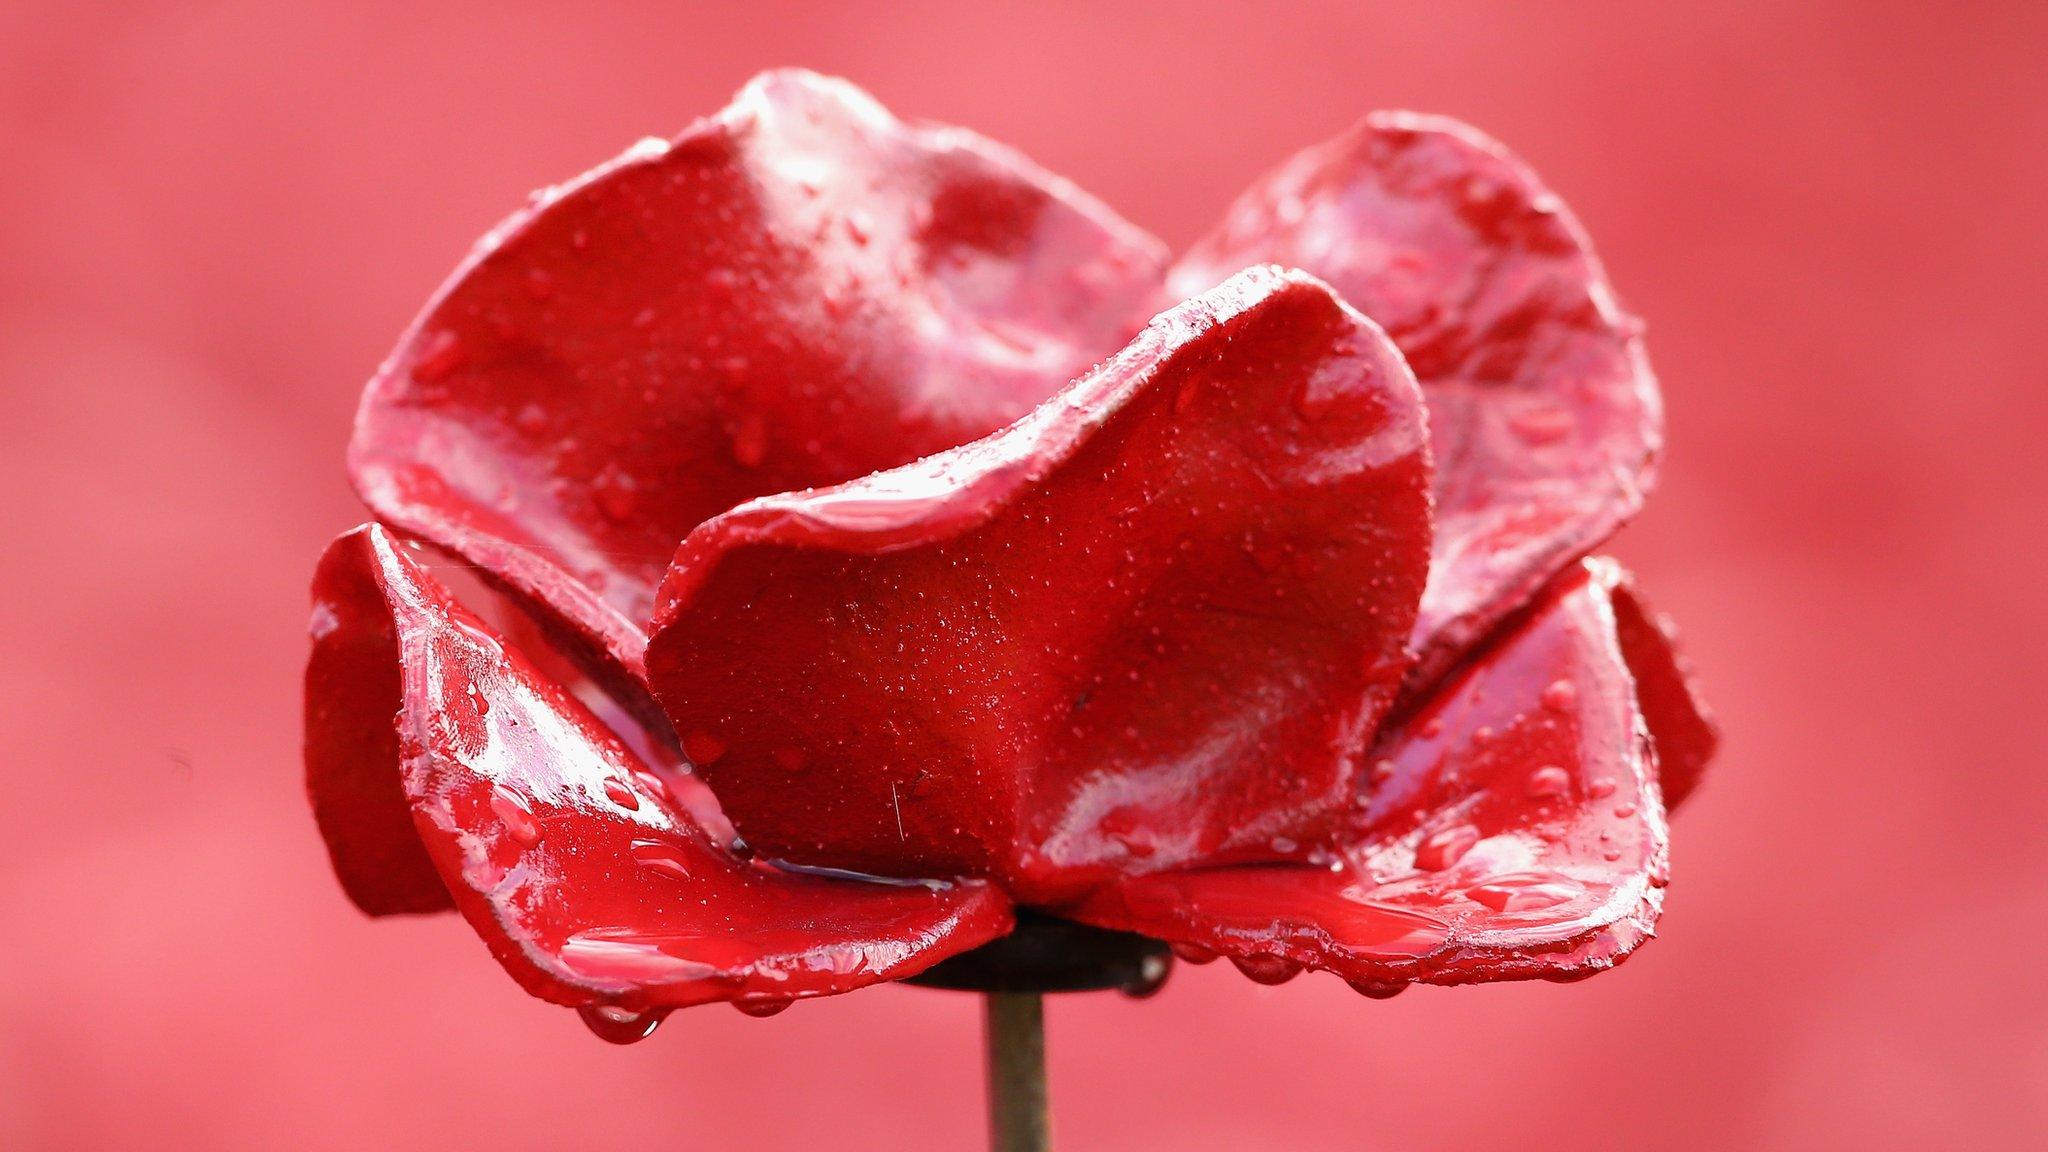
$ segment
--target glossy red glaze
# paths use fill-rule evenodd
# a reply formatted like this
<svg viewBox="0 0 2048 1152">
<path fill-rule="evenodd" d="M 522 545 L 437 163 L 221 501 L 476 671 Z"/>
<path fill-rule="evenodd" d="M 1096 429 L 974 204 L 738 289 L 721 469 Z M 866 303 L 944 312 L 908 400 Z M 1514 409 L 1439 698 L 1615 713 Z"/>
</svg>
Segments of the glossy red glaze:
<svg viewBox="0 0 2048 1152">
<path fill-rule="evenodd" d="M 1011 905 L 999 890 L 980 882 L 878 882 L 793 873 L 736 858 L 704 832 L 641 761 L 587 709 L 448 595 L 382 528 L 357 528 L 331 545 L 317 574 L 309 742 L 310 787 L 338 872 L 347 879 L 389 869 L 387 883 L 351 883 L 350 892 L 370 911 L 421 910 L 428 881 L 438 882 L 508 971 L 536 997 L 607 1011 L 594 1019 L 621 1039 L 647 1031 L 645 1013 L 718 999 L 748 1004 L 830 994 L 909 975 L 1009 930 Z M 397 812 L 402 803 L 414 838 L 405 852 Z"/>
<path fill-rule="evenodd" d="M 637 667 L 654 590 L 678 541 L 696 524 L 756 495 L 843 481 L 969 441 L 1013 421 L 1127 339 L 1153 309 L 1165 255 L 1157 242 L 1024 158 L 960 129 L 901 123 L 853 86 L 802 72 L 771 72 L 754 81 L 722 112 L 667 142 L 650 140 L 578 179 L 548 190 L 486 237 L 417 320 L 365 393 L 349 458 L 356 487 L 379 518 L 455 551 L 550 615 L 564 641 L 609 664 L 616 687 Z"/>
<path fill-rule="evenodd" d="M 1325 967 L 1374 997 L 1420 982 L 1580 977 L 1615 963 L 1649 933 L 1663 880 L 1664 806 L 1692 790 L 1716 740 L 1669 633 L 1611 562 L 1573 564 L 1639 507 L 1661 434 L 1655 379 L 1577 224 L 1525 165 L 1455 121 L 1388 113 L 1295 158 L 1249 190 L 1169 276 L 1159 244 L 1057 178 L 971 133 L 900 122 L 845 82 L 781 71 L 756 79 L 720 114 L 541 195 L 477 246 L 366 390 L 349 459 L 357 487 L 380 518 L 442 547 L 525 607 L 484 626 L 376 527 L 337 540 L 320 569 L 307 692 L 308 787 L 345 890 L 371 914 L 460 908 L 520 982 L 622 1043 L 646 1035 L 669 1008 L 718 998 L 761 1016 L 800 999 L 912 974 L 1009 930 L 1012 900 L 1159 937 L 1195 963 L 1223 957 L 1266 984 Z M 834 872 L 976 880 L 885 884 Z"/>
<path fill-rule="evenodd" d="M 1386 337 L 1309 276 L 1257 268 L 1160 317 L 1129 348 L 1022 422 L 974 444 L 837 488 L 764 498 L 702 525 L 677 552 L 646 659 L 650 682 L 683 736 L 721 749 L 703 770 L 741 834 L 765 853 L 877 873 L 994 875 L 1022 902 L 1057 900 L 1115 876 L 1222 859 L 1275 858 L 1305 849 L 1345 801 L 1353 761 L 1393 699 L 1427 565 L 1429 473 L 1420 393 Z"/>
<path fill-rule="evenodd" d="M 1067 910 L 1085 922 L 1163 937 L 1179 946 L 1230 956 L 1256 980 L 1283 979 L 1296 966 L 1329 970 L 1380 995 L 1407 981 L 1446 984 L 1517 978 L 1574 979 L 1613 965 L 1649 936 L 1660 907 L 1666 867 L 1666 831 L 1650 746 L 1617 629 L 1611 564 L 1593 561 L 1565 575 L 1525 620 L 1487 647 L 1423 709 L 1382 739 L 1359 806 L 1356 838 L 1336 867 L 1258 864 L 1124 879 Z"/>
<path fill-rule="evenodd" d="M 1396 340 L 1425 389 L 1436 461 L 1437 532 L 1432 573 L 1418 622 L 1416 688 L 1427 688 L 1469 647 L 1572 561 L 1596 546 L 1640 507 L 1661 441 L 1661 404 L 1634 318 L 1621 311 L 1580 225 L 1530 169 L 1499 144 L 1454 119 L 1376 112 L 1347 135 L 1297 154 L 1248 190 L 1175 268 L 1170 283 L 1180 296 L 1197 292 L 1253 262 L 1274 261 L 1320 275 Z"/>
</svg>

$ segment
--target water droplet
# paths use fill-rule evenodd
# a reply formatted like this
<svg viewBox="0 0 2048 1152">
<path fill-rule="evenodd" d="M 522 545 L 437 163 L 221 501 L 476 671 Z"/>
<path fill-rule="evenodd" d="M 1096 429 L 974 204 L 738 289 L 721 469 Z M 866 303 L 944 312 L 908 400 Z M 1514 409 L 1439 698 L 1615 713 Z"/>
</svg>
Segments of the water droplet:
<svg viewBox="0 0 2048 1152">
<path fill-rule="evenodd" d="M 515 424 L 520 430 L 529 434 L 536 434 L 546 431 L 548 424 L 548 414 L 545 408 L 537 402 L 529 402 L 521 407 L 515 417 Z"/>
<path fill-rule="evenodd" d="M 1392 779 L 1398 771 L 1398 765 L 1393 759 L 1383 759 L 1375 760 L 1369 771 L 1369 780 L 1375 784 L 1383 784 Z"/>
<path fill-rule="evenodd" d="M 638 497 L 637 486 L 633 479 L 613 466 L 608 465 L 593 479 L 592 492 L 601 512 L 609 519 L 622 523 L 631 520 L 637 507 Z"/>
<path fill-rule="evenodd" d="M 691 875 L 684 855 L 677 847 L 663 841 L 651 840 L 636 840 L 631 843 L 630 853 L 634 860 L 645 868 L 674 880 L 689 880 Z"/>
<path fill-rule="evenodd" d="M 1418 869 L 1425 871 L 1440 871 L 1453 865 L 1465 856 L 1481 839 L 1477 829 L 1469 825 L 1456 825 L 1436 831 L 1421 842 L 1417 849 L 1415 862 Z"/>
<path fill-rule="evenodd" d="M 733 459 L 743 467 L 752 468 L 760 465 L 765 456 L 767 444 L 765 422 L 758 413 L 747 413 L 739 422 L 732 432 L 730 445 Z"/>
<path fill-rule="evenodd" d="M 1151 954 L 1142 957 L 1136 980 L 1120 988 L 1121 994 L 1132 999 L 1146 999 L 1156 995 L 1163 989 L 1171 973 L 1172 961 L 1168 955 Z"/>
<path fill-rule="evenodd" d="M 1636 805 L 1632 803 L 1624 803 L 1614 808 L 1614 815 L 1619 818 L 1626 819 L 1634 816 L 1637 811 Z"/>
<path fill-rule="evenodd" d="M 611 802 L 628 811 L 637 811 L 640 805 L 639 798 L 632 788 L 623 781 L 615 778 L 606 778 L 603 784 L 604 793 Z"/>
<path fill-rule="evenodd" d="M 420 383 L 432 383 L 440 381 L 462 366 L 467 357 L 459 335 L 454 330 L 442 329 L 430 337 L 412 365 L 411 376 Z"/>
<path fill-rule="evenodd" d="M 587 1027 L 600 1038 L 614 1044 L 632 1044 L 644 1039 L 655 1031 L 665 1014 L 659 1011 L 637 1012 L 611 1005 L 582 1006 L 577 1010 Z"/>
<path fill-rule="evenodd" d="M 794 1002 L 794 998 L 784 997 L 774 997 L 732 1001 L 732 1006 L 741 1013 L 752 1017 L 763 1018 L 774 1016 L 789 1008 Z"/>
<path fill-rule="evenodd" d="M 1419 735 L 1425 739 L 1434 739 L 1441 735 L 1443 727 L 1442 719 L 1433 717 L 1420 726 Z"/>
<path fill-rule="evenodd" d="M 1470 736 L 1470 740 L 1473 745 L 1482 747 L 1489 744 L 1494 740 L 1496 733 L 1492 727 L 1483 725 L 1473 730 Z"/>
<path fill-rule="evenodd" d="M 1509 417 L 1509 427 L 1518 439 L 1533 447 L 1544 446 L 1558 442 L 1568 436 L 1574 425 L 1572 415 L 1561 408 L 1551 407 L 1524 408 Z"/>
<path fill-rule="evenodd" d="M 1583 890 L 1582 886 L 1566 877 L 1550 874 L 1523 876 L 1503 876 L 1465 890 L 1466 897 L 1497 912 L 1517 912 L 1538 910 L 1564 903 L 1578 896 Z"/>
<path fill-rule="evenodd" d="M 1169 947 L 1175 957 L 1190 964 L 1197 965 L 1206 965 L 1219 959 L 1219 954 L 1202 946 L 1180 942 L 1171 942 Z"/>
<path fill-rule="evenodd" d="M 504 826 L 508 835 L 519 844 L 529 847 L 536 845 L 542 838 L 541 826 L 524 799 L 516 793 L 501 785 L 494 785 L 492 790 L 489 803 L 493 812 Z"/>
<path fill-rule="evenodd" d="M 1268 985 L 1283 984 L 1300 974 L 1301 966 L 1292 961 L 1278 956 L 1231 956 L 1232 963 L 1248 978 L 1259 984 Z"/>
<path fill-rule="evenodd" d="M 862 213 L 855 211 L 847 214 L 843 221 L 848 237 L 858 246 L 866 246 L 871 236 L 872 230 L 870 223 Z"/>
<path fill-rule="evenodd" d="M 714 763 L 724 755 L 728 747 L 726 741 L 711 733 L 703 731 L 695 731 L 683 736 L 683 750 L 691 762 L 696 765 L 708 765 Z"/>
<path fill-rule="evenodd" d="M 1553 712 L 1564 713 L 1570 712 L 1577 700 L 1577 690 L 1574 684 L 1567 680 L 1560 679 L 1547 686 L 1542 692 L 1540 697 L 1543 707 Z"/>
<path fill-rule="evenodd" d="M 1592 779 L 1588 784 L 1588 794 L 1596 799 L 1603 799 L 1613 794 L 1616 790 L 1616 783 L 1611 777 L 1600 776 Z"/>
<path fill-rule="evenodd" d="M 1530 797 L 1540 799 L 1554 799 L 1567 795 L 1570 789 L 1570 775 L 1562 768 L 1552 764 L 1539 768 L 1530 774 L 1526 784 L 1526 792 Z"/>
<path fill-rule="evenodd" d="M 642 787 L 646 791 L 658 801 L 666 802 L 671 799 L 669 791 L 665 783 L 657 776 L 649 771 L 636 769 L 633 773 L 634 778 Z"/>
<path fill-rule="evenodd" d="M 1286 837 L 1274 837 L 1270 842 L 1270 846 L 1273 852 L 1279 855 L 1288 856 L 1298 851 L 1299 845 L 1297 841 Z"/>
<path fill-rule="evenodd" d="M 1406 990 L 1410 985 L 1406 982 L 1382 982 L 1366 980 L 1349 980 L 1348 985 L 1358 994 L 1377 1000 L 1389 999 Z"/>
</svg>

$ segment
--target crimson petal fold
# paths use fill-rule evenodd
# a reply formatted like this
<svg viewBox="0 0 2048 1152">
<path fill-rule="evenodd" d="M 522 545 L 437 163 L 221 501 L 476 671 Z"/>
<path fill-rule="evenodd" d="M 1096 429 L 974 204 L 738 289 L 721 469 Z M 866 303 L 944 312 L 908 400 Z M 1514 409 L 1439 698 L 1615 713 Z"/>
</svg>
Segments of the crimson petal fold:
<svg viewBox="0 0 2048 1152">
<path fill-rule="evenodd" d="M 1347 803 L 1354 758 L 1392 702 L 1427 565 L 1429 470 L 1421 398 L 1398 353 L 1380 331 L 1306 274 L 1263 267 L 1161 316 L 1123 352 L 1017 424 L 982 441 L 840 487 L 761 498 L 699 527 L 675 554 L 646 660 L 650 683 L 741 834 L 761 851 L 805 862 L 893 874 L 931 871 L 996 876 L 1022 904 L 1057 899 L 1117 875 L 1216 859 L 1273 858 L 1304 850 Z"/>
<path fill-rule="evenodd" d="M 1063 913 L 1084 922 L 1164 938 L 1189 955 L 1228 955 L 1256 979 L 1278 980 L 1305 968 L 1330 970 L 1376 996 L 1413 982 L 1448 984 L 1521 978 L 1576 979 L 1616 964 L 1652 934 L 1666 880 L 1666 830 L 1651 747 L 1619 636 L 1612 563 L 1595 560 L 1567 573 L 1518 624 L 1483 650 L 1420 711 L 1382 738 L 1361 799 L 1356 838 L 1331 867 L 1277 864 L 1194 870 L 1128 879 L 1099 891 Z"/>
<path fill-rule="evenodd" d="M 976 881 L 887 883 L 795 873 L 736 858 L 702 830 L 657 776 L 575 699 L 460 605 L 378 526 L 345 533 L 329 547 L 316 577 L 315 643 L 308 683 L 317 722 L 308 732 L 309 779 L 337 870 L 366 911 L 423 910 L 417 895 L 435 882 L 525 990 L 556 1003 L 645 1013 L 723 999 L 758 1008 L 900 978 L 1009 931 L 1011 906 L 998 890 Z M 382 777 L 374 805 L 356 806 L 352 793 Z M 403 805 L 413 842 L 404 853 L 394 811 Z M 348 880 L 386 868 L 382 890 Z"/>
<path fill-rule="evenodd" d="M 542 611 L 569 645 L 631 694 L 654 591 L 677 544 L 694 525 L 753 496 L 851 479 L 977 438 L 1016 419 L 1143 326 L 1166 263 L 1159 243 L 1029 160 L 961 129 L 901 122 L 849 83 L 789 70 L 758 77 L 723 111 L 668 141 L 650 140 L 578 179 L 546 191 L 487 236 L 425 309 L 366 390 L 350 451 L 351 477 L 379 519 L 456 552 Z"/>
<path fill-rule="evenodd" d="M 1453 119 L 1404 113 L 1375 113 L 1348 134 L 1297 154 L 1250 188 L 1173 270 L 1169 283 L 1180 296 L 1201 290 L 1253 261 L 1300 267 L 1328 281 L 1355 307 L 1385 327 L 1409 360 L 1428 400 L 1436 470 L 1437 528 L 1431 577 L 1417 624 L 1415 689 L 1427 689 L 1469 648 L 1577 558 L 1594 548 L 1640 508 L 1662 440 L 1661 402 L 1635 319 L 1620 308 L 1583 228 L 1529 167 L 1495 141 Z"/>
</svg>

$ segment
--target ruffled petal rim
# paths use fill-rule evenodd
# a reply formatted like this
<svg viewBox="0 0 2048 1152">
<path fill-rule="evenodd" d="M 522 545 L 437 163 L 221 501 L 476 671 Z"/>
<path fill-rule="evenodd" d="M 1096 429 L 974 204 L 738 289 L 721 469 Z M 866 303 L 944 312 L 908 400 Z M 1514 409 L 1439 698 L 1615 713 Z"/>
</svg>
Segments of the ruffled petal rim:
<svg viewBox="0 0 2048 1152">
<path fill-rule="evenodd" d="M 1418 662 L 1410 687 L 1425 691 L 1491 630 L 1527 603 L 1552 577 L 1598 545 L 1641 507 L 1662 441 L 1661 403 L 1635 318 L 1621 310 L 1582 226 L 1524 162 L 1478 130 L 1449 118 L 1384 111 L 1370 116 L 1346 135 L 1303 151 L 1254 184 L 1173 270 L 1169 283 L 1182 295 L 1200 290 L 1250 262 L 1269 261 L 1299 267 L 1328 281 L 1354 306 L 1386 328 L 1408 358 L 1429 402 L 1438 506 L 1434 562 L 1416 631 Z"/>
<path fill-rule="evenodd" d="M 1013 421 L 1136 331 L 1153 309 L 1166 255 L 1159 243 L 1029 160 L 961 129 L 901 122 L 849 83 L 787 70 L 759 76 L 725 109 L 669 141 L 651 140 L 571 182 L 547 190 L 485 237 L 429 304 L 366 390 L 350 451 L 351 478 L 379 519 L 461 555 L 546 617 L 561 644 L 600 666 L 612 688 L 632 697 L 653 595 L 677 543 L 697 524 L 757 495 L 851 479 L 969 441 Z"/>
</svg>

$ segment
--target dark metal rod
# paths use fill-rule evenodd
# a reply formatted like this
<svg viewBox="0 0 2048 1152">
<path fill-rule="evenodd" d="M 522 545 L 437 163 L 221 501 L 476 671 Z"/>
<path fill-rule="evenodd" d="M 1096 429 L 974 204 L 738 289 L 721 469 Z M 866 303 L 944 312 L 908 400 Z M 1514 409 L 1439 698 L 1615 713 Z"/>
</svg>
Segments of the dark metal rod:
<svg viewBox="0 0 2048 1152">
<path fill-rule="evenodd" d="M 984 996 L 984 1030 L 991 1151 L 996 1152 L 1048 1152 L 1050 1145 L 1048 1105 L 1044 1054 L 1043 999 L 1038 993 L 995 992 Z"/>
</svg>

